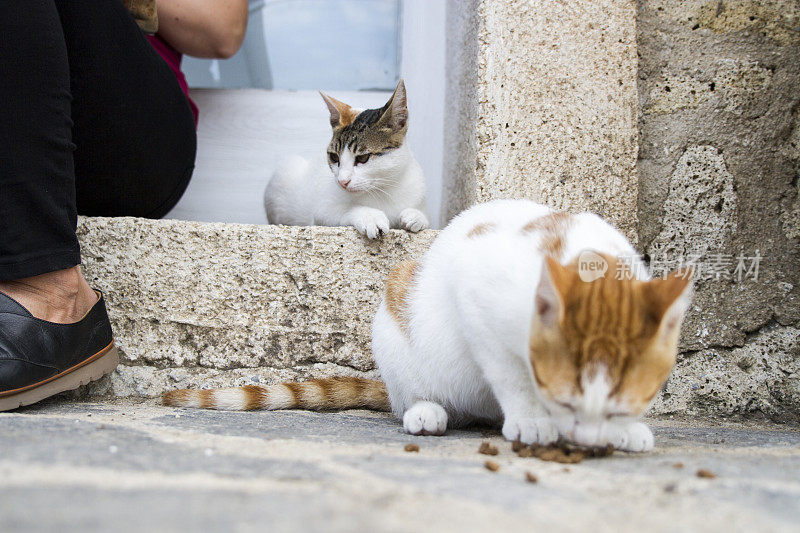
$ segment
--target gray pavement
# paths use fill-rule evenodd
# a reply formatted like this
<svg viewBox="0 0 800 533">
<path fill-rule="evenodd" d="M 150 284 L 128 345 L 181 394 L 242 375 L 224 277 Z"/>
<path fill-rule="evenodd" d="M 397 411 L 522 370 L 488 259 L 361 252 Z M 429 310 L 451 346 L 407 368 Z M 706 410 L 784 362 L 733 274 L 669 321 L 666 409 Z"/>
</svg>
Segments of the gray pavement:
<svg viewBox="0 0 800 533">
<path fill-rule="evenodd" d="M 727 422 L 651 420 L 656 436 L 656 450 L 644 455 L 618 454 L 569 466 L 516 457 L 496 430 L 451 431 L 445 437 L 411 437 L 402 433 L 400 424 L 388 415 L 363 411 L 316 413 L 302 411 L 235 413 L 166 408 L 153 402 L 120 401 L 77 403 L 62 399 L 0 415 L 0 531 L 322 531 L 483 531 L 487 530 L 618 531 L 800 531 L 800 428 Z M 500 470 L 494 474 L 483 467 L 487 457 L 476 452 L 483 439 L 498 445 Z M 700 467 L 719 476 L 708 480 L 695 475 Z M 524 481 L 527 470 L 540 478 L 536 485 Z M 419 444 L 419 453 L 404 452 L 405 443 Z"/>
</svg>

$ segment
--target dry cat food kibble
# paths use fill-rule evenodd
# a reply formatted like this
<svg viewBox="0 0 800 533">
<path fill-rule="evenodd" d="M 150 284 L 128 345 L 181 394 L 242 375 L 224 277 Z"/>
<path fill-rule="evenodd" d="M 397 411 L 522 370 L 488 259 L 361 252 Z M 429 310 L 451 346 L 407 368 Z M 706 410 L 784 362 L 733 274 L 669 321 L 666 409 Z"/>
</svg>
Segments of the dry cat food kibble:
<svg viewBox="0 0 800 533">
<path fill-rule="evenodd" d="M 493 472 L 494 472 L 498 471 L 500 467 L 499 463 L 496 462 L 491 460 L 487 460 L 484 464 L 485 468 Z"/>
<path fill-rule="evenodd" d="M 418 452 L 420 448 L 417 444 L 409 444 L 405 445 L 404 450 L 407 452 Z"/>
<path fill-rule="evenodd" d="M 512 444 L 512 450 L 516 452 L 520 458 L 535 457 L 545 461 L 549 461 L 569 464 L 581 462 L 586 458 L 601 457 L 610 456 L 614 451 L 613 446 L 609 445 L 602 448 L 587 448 L 572 446 L 565 443 L 559 443 L 546 446 L 536 445 L 526 446 L 515 440 Z"/>
<path fill-rule="evenodd" d="M 519 457 L 526 458 L 532 457 L 533 455 L 533 451 L 530 447 L 525 446 L 516 451 Z"/>
<path fill-rule="evenodd" d="M 713 479 L 717 477 L 716 474 L 715 474 L 710 471 L 706 469 L 699 469 L 696 473 L 697 477 L 702 478 Z"/>
<path fill-rule="evenodd" d="M 497 447 L 492 445 L 489 442 L 483 441 L 478 450 L 478 453 L 495 456 L 498 455 L 499 452 Z"/>
<path fill-rule="evenodd" d="M 672 465 L 672 466 L 677 469 L 683 468 L 683 466 L 684 466 L 682 462 L 677 462 Z"/>
<path fill-rule="evenodd" d="M 526 472 L 525 477 L 527 482 L 532 483 L 537 483 L 538 481 L 538 477 L 534 474 L 530 472 Z"/>
</svg>

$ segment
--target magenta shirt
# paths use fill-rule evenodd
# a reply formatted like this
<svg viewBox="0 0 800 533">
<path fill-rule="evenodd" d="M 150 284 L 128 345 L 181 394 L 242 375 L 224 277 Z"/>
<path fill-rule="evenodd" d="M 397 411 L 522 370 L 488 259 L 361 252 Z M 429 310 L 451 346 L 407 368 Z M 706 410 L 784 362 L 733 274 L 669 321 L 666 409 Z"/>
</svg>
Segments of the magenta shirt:
<svg viewBox="0 0 800 533">
<path fill-rule="evenodd" d="M 157 35 L 146 35 L 151 44 L 171 68 L 182 90 L 186 96 L 195 119 L 195 125 L 197 125 L 198 117 L 198 107 L 191 99 L 188 94 L 188 85 L 184 75 L 181 70 L 182 54 Z"/>
</svg>

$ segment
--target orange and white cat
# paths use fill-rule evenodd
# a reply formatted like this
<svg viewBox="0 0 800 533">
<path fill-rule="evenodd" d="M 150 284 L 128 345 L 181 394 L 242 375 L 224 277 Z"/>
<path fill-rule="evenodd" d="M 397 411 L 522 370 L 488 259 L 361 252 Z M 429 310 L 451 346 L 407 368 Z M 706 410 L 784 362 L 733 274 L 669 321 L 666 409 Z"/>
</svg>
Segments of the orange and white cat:
<svg viewBox="0 0 800 533">
<path fill-rule="evenodd" d="M 288 408 L 335 409 L 361 407 L 392 410 L 410 434 L 442 435 L 448 428 L 477 422 L 502 424 L 502 433 L 508 440 L 545 444 L 561 439 L 587 446 L 614 445 L 617 449 L 641 452 L 653 448 L 653 433 L 638 419 L 666 380 L 676 360 L 678 335 L 691 292 L 689 277 L 678 272 L 652 281 L 636 252 L 622 234 L 594 214 L 568 215 L 529 201 L 502 200 L 478 205 L 459 215 L 443 230 L 420 262 L 404 262 L 393 270 L 387 281 L 386 294 L 375 317 L 372 330 L 372 349 L 383 381 L 344 378 L 210 391 L 173 391 L 164 396 L 165 404 L 223 409 L 277 409 Z"/>
</svg>

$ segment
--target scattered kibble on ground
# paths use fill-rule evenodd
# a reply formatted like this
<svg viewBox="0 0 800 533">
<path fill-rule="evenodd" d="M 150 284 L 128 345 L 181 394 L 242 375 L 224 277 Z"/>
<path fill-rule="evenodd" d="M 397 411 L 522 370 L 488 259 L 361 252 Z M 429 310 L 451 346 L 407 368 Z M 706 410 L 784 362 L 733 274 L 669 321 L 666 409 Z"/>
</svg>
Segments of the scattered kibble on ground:
<svg viewBox="0 0 800 533">
<path fill-rule="evenodd" d="M 496 462 L 491 460 L 487 460 L 484 464 L 485 468 L 493 472 L 494 472 L 498 471 L 500 467 L 499 463 Z"/>
<path fill-rule="evenodd" d="M 407 452 L 419 452 L 420 448 L 417 444 L 410 443 L 405 445 L 404 450 Z"/>
<path fill-rule="evenodd" d="M 702 478 L 713 479 L 717 477 L 714 473 L 709 470 L 705 469 L 699 469 L 696 473 L 697 477 Z"/>
<path fill-rule="evenodd" d="M 569 464 L 578 463 L 587 458 L 610 456 L 614 452 L 614 448 L 610 445 L 600 448 L 587 448 L 574 446 L 563 443 L 558 443 L 547 446 L 537 445 L 527 446 L 515 440 L 512 444 L 512 450 L 516 452 L 520 458 L 536 457 L 542 460 Z"/>
<path fill-rule="evenodd" d="M 537 483 L 538 481 L 538 477 L 534 474 L 529 471 L 525 473 L 525 478 L 527 482 L 532 483 Z"/>
<path fill-rule="evenodd" d="M 498 455 L 499 452 L 497 447 L 492 445 L 488 442 L 484 441 L 481 444 L 478 450 L 479 453 L 487 455 L 491 455 L 493 456 Z"/>
<path fill-rule="evenodd" d="M 682 468 L 684 466 L 682 462 L 677 462 L 672 465 L 672 466 L 677 469 Z"/>
</svg>

